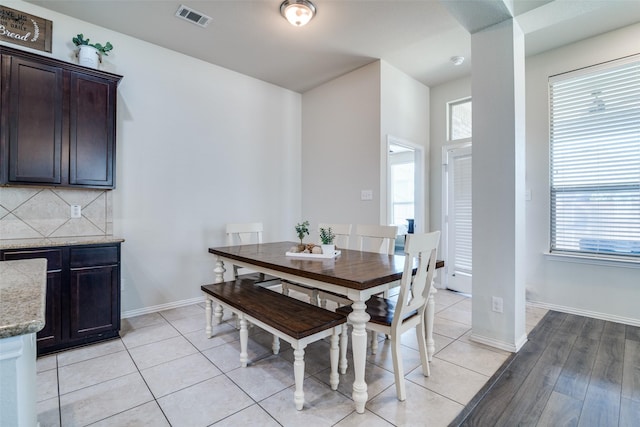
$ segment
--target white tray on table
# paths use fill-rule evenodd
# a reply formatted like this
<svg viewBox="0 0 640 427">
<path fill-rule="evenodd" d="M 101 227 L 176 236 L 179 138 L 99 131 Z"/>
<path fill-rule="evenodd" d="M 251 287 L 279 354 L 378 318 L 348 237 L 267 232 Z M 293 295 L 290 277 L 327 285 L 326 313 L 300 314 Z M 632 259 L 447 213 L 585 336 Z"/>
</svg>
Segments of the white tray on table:
<svg viewBox="0 0 640 427">
<path fill-rule="evenodd" d="M 286 252 L 286 256 L 301 258 L 318 259 L 333 259 L 340 255 L 342 251 L 338 250 L 335 250 L 333 254 L 322 254 L 304 253 L 298 252 L 300 253 L 292 252 Z"/>
</svg>

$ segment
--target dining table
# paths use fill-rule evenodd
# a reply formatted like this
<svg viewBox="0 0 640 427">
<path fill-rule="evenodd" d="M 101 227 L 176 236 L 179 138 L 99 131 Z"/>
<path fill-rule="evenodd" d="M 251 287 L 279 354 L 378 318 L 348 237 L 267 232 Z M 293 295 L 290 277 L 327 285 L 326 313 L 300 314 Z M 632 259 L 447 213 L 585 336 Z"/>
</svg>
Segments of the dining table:
<svg viewBox="0 0 640 427">
<path fill-rule="evenodd" d="M 334 257 L 310 257 L 305 254 L 286 254 L 298 244 L 294 242 L 274 242 L 209 248 L 209 253 L 216 255 L 215 268 L 215 283 L 223 283 L 226 270 L 225 263 L 230 267 L 234 265 L 307 286 L 343 295 L 352 301 L 352 311 L 347 318 L 352 327 L 352 343 L 353 367 L 355 376 L 352 395 L 356 411 L 363 414 L 368 397 L 365 375 L 367 336 L 366 325 L 370 318 L 366 310 L 366 302 L 372 295 L 379 294 L 399 285 L 404 270 L 405 255 L 386 254 L 348 249 L 339 249 Z M 426 329 L 428 357 L 430 361 L 436 348 L 433 338 L 433 322 L 435 311 L 434 297 L 437 290 L 431 285 L 426 312 Z M 210 337 L 212 329 L 212 301 L 206 299 L 207 333 Z M 444 261 L 437 261 L 436 268 L 444 266 Z"/>
</svg>

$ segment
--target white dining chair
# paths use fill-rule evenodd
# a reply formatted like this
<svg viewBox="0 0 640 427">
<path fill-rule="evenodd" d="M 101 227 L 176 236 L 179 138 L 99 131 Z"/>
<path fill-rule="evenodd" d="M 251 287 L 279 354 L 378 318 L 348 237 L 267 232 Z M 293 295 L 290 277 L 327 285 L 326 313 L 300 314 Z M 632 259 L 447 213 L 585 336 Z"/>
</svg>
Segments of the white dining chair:
<svg viewBox="0 0 640 427">
<path fill-rule="evenodd" d="M 399 294 L 393 298 L 384 298 L 377 296 L 372 296 L 366 303 L 366 311 L 371 317 L 366 326 L 367 329 L 388 335 L 392 343 L 392 354 L 396 388 L 398 400 L 403 401 L 407 398 L 404 380 L 404 372 L 401 351 L 401 335 L 410 329 L 415 327 L 424 377 L 429 376 L 430 372 L 425 334 L 426 326 L 426 319 L 425 312 L 432 287 L 432 283 L 436 267 L 436 258 L 440 231 L 424 234 L 407 234 L 405 245 L 405 261 Z M 347 315 L 352 311 L 350 306 L 337 308 L 336 312 Z M 413 275 L 413 267 L 417 263 L 416 275 Z"/>
<path fill-rule="evenodd" d="M 356 226 L 355 236 L 357 237 L 357 248 L 362 251 L 366 251 L 390 254 L 394 253 L 395 240 L 398 228 L 397 226 L 371 225 L 362 225 L 360 224 Z M 326 308 L 326 304 L 327 300 L 335 302 L 338 306 L 351 304 L 351 302 L 347 297 L 324 291 L 319 291 L 318 296 L 321 306 Z M 377 347 L 375 340 L 377 336 L 372 333 L 372 339 L 374 352 Z M 349 236 L 351 233 L 351 227 L 349 224 Z M 328 224 L 326 225 L 337 226 L 334 224 Z M 325 223 L 320 225 L 326 227 Z M 385 297 L 388 296 L 385 292 Z"/>
<path fill-rule="evenodd" d="M 367 224 L 357 224 L 355 233 L 358 239 L 358 246 L 359 250 L 364 251 L 376 252 L 384 254 L 393 254 L 395 247 L 395 240 L 397 236 L 398 226 L 377 225 Z M 372 353 L 376 353 L 378 344 L 376 332 L 372 331 L 371 333 Z M 389 297 L 389 292 L 385 291 L 383 295 L 385 298 Z"/>
<path fill-rule="evenodd" d="M 312 288 L 289 281 L 284 280 L 281 282 L 282 286 L 282 291 L 286 296 L 292 290 L 302 293 L 308 296 L 311 304 L 316 305 L 320 305 L 324 308 L 326 308 L 326 300 L 331 298 L 326 298 L 322 299 L 321 295 L 325 295 L 326 293 L 314 288 Z M 338 224 L 320 223 L 318 226 L 318 233 L 321 228 L 327 229 L 330 228 L 335 235 L 334 243 L 337 250 L 341 249 L 348 249 L 352 226 L 351 224 Z"/>
<path fill-rule="evenodd" d="M 358 248 L 362 251 L 376 252 L 386 254 L 393 254 L 398 228 L 397 226 L 375 225 L 369 225 L 357 224 L 355 234 L 358 239 Z"/>
<path fill-rule="evenodd" d="M 226 226 L 226 243 L 228 246 L 252 244 L 261 244 L 263 239 L 263 222 L 254 222 L 252 223 L 228 223 Z M 258 273 L 246 268 L 243 268 L 233 265 L 233 275 L 235 279 L 242 278 L 246 278 L 254 280 L 258 284 L 271 288 L 279 285 L 279 279 L 275 277 L 265 275 L 264 273 Z"/>
</svg>

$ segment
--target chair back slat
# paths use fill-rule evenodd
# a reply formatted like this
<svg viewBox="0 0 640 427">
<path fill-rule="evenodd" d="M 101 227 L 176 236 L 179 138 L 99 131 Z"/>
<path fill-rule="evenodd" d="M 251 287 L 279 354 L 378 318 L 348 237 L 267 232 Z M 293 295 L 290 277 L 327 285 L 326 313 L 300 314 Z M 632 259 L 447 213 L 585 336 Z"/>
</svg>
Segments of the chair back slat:
<svg viewBox="0 0 640 427">
<path fill-rule="evenodd" d="M 352 227 L 352 224 L 339 224 L 319 223 L 318 226 L 318 233 L 321 227 L 325 229 L 331 228 L 331 230 L 335 235 L 334 243 L 338 249 L 348 249 Z"/>
<path fill-rule="evenodd" d="M 227 245 L 262 243 L 263 225 L 260 221 L 255 223 L 233 223 L 227 224 L 226 229 Z"/>
<path fill-rule="evenodd" d="M 226 242 L 228 246 L 250 244 L 258 244 L 262 243 L 263 226 L 262 222 L 256 222 L 252 223 L 230 223 L 226 225 Z M 252 270 L 233 265 L 234 278 L 242 274 L 248 274 L 252 272 Z"/>
<path fill-rule="evenodd" d="M 358 246 L 359 250 L 364 251 L 375 252 L 387 254 L 391 254 L 394 252 L 395 240 L 397 233 L 398 226 L 370 225 L 366 225 L 358 224 L 355 233 L 358 238 Z"/>
<path fill-rule="evenodd" d="M 405 243 L 405 263 L 398 299 L 392 324 L 392 329 L 396 327 L 407 318 L 409 314 L 417 310 L 419 316 L 423 316 L 436 268 L 436 258 L 440 235 L 440 230 L 431 233 L 421 234 L 408 234 Z M 413 276 L 413 269 L 417 262 L 417 271 Z"/>
</svg>

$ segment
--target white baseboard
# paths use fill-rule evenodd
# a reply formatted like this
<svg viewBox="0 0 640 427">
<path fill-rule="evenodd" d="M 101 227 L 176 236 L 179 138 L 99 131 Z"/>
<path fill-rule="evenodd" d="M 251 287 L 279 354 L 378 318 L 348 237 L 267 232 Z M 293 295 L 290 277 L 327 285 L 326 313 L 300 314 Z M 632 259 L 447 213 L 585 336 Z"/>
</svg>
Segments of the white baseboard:
<svg viewBox="0 0 640 427">
<path fill-rule="evenodd" d="M 472 333 L 469 337 L 471 341 L 472 341 L 492 347 L 514 353 L 518 352 L 527 341 L 527 338 L 526 334 L 520 337 L 516 343 L 513 343 L 502 341 Z"/>
<path fill-rule="evenodd" d="M 640 327 L 640 319 L 636 319 L 602 313 L 593 311 L 578 309 L 576 308 L 528 300 L 527 305 L 560 312 L 588 317 L 618 323 L 639 327 Z"/>
<path fill-rule="evenodd" d="M 121 313 L 121 318 L 123 319 L 156 312 L 185 306 L 203 302 L 205 301 L 205 296 L 184 300 L 163 304 L 127 311 Z"/>
</svg>

